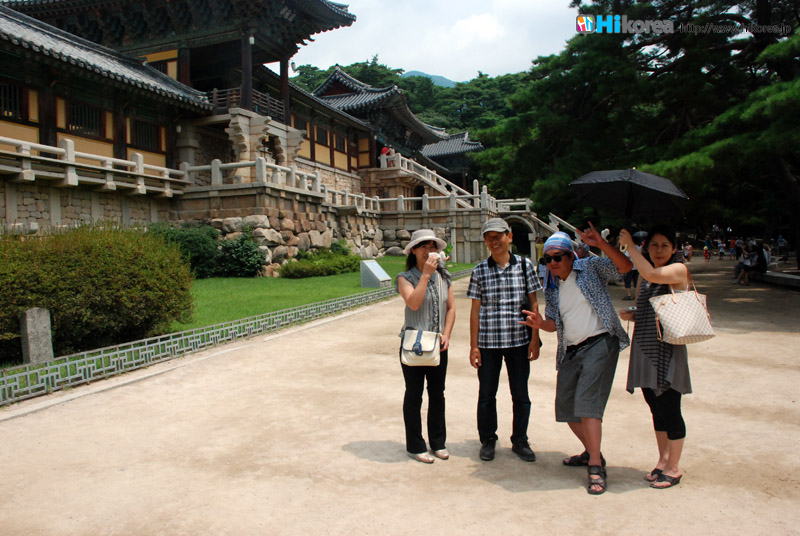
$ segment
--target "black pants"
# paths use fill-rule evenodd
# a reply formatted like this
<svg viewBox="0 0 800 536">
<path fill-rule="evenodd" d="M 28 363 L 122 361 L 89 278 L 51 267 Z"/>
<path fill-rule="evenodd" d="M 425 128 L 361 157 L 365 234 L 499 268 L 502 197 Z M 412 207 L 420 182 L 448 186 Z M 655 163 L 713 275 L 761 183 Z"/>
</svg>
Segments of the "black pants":
<svg viewBox="0 0 800 536">
<path fill-rule="evenodd" d="M 630 270 L 624 274 L 624 288 L 630 288 L 637 289 L 639 274 L 638 270 Z"/>
<path fill-rule="evenodd" d="M 528 388 L 528 383 L 530 372 L 530 363 L 528 359 L 528 344 L 518 347 L 495 349 L 480 348 L 481 358 L 481 365 L 478 369 L 479 389 L 477 412 L 477 419 L 479 438 L 482 443 L 488 440 L 498 440 L 496 432 L 498 427 L 496 405 L 496 397 L 503 360 L 505 360 L 513 406 L 512 443 L 528 441 L 527 432 L 531 407 Z"/>
<path fill-rule="evenodd" d="M 427 378 L 428 403 L 427 426 L 428 436 L 432 450 L 439 450 L 445 448 L 446 438 L 445 407 L 445 399 L 444 395 L 446 374 L 448 359 L 448 351 L 441 351 L 439 366 L 434 367 L 401 365 L 405 382 L 405 392 L 403 404 L 403 410 L 407 451 L 414 454 L 428 451 L 422 433 L 421 413 L 423 392 Z"/>
<path fill-rule="evenodd" d="M 681 411 L 681 393 L 670 388 L 659 396 L 656 396 L 654 389 L 642 388 L 644 397 L 650 408 L 653 418 L 654 428 L 656 432 L 666 432 L 669 440 L 677 440 L 685 438 L 686 434 L 686 426 Z"/>
</svg>

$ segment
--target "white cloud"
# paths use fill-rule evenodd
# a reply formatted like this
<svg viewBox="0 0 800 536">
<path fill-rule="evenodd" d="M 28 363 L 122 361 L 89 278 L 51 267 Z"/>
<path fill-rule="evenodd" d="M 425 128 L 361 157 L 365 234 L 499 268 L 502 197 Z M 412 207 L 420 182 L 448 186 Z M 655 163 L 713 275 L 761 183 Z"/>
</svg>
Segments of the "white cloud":
<svg viewBox="0 0 800 536">
<path fill-rule="evenodd" d="M 450 29 L 448 33 L 448 41 L 452 42 L 457 49 L 465 48 L 476 44 L 483 45 L 487 43 L 495 42 L 505 35 L 505 30 L 501 23 L 491 14 L 486 13 L 479 15 L 473 15 L 468 18 L 457 21 Z"/>
<path fill-rule="evenodd" d="M 574 34 L 575 11 L 569 9 L 567 0 L 463 0 L 459 2 L 439 0 L 349 0 L 349 10 L 358 17 L 352 26 L 319 34 L 292 59 L 299 65 L 310 64 L 324 69 L 336 63 L 343 65 L 371 59 L 377 53 L 380 62 L 391 67 L 442 75 L 457 81 L 464 81 L 475 77 L 479 71 L 493 76 L 529 70 L 531 61 L 540 55 L 547 55 L 559 52 Z"/>
</svg>

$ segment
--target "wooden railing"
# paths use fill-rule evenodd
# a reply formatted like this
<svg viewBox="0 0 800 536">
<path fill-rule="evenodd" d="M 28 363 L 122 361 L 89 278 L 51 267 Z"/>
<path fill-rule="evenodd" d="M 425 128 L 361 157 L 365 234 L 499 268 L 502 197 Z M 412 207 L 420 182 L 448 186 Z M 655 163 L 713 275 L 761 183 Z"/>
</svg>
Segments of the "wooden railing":
<svg viewBox="0 0 800 536">
<path fill-rule="evenodd" d="M 251 111 L 270 117 L 275 120 L 282 122 L 284 118 L 284 113 L 283 102 L 257 90 L 252 90 L 252 107 Z M 215 88 L 209 93 L 209 97 L 215 109 L 226 110 L 233 107 L 241 107 L 241 88 L 220 89 Z"/>
</svg>

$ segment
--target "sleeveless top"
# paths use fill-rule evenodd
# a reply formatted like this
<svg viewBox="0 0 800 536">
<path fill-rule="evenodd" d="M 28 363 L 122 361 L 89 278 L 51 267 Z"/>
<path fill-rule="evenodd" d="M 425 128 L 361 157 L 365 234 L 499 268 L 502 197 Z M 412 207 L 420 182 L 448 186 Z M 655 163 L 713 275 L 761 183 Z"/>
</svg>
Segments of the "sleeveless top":
<svg viewBox="0 0 800 536">
<path fill-rule="evenodd" d="M 633 393 L 636 387 L 653 389 L 658 396 L 670 388 L 682 394 L 692 393 L 688 364 L 688 355 L 686 345 L 673 345 L 659 341 L 656 326 L 655 312 L 648 300 L 652 297 L 670 293 L 670 285 L 654 284 L 642 279 L 636 303 L 637 309 L 634 314 L 635 323 L 631 347 L 626 391 Z"/>
<path fill-rule="evenodd" d="M 445 323 L 448 289 L 451 283 L 437 271 L 430 276 L 422 305 L 415 311 L 405 305 L 404 323 L 400 333 L 401 338 L 404 329 L 415 329 L 443 333 Z M 407 280 L 416 288 L 419 283 L 422 273 L 416 266 L 397 275 L 395 286 L 397 287 L 399 278 L 403 277 Z M 439 282 L 441 278 L 441 294 Z"/>
</svg>

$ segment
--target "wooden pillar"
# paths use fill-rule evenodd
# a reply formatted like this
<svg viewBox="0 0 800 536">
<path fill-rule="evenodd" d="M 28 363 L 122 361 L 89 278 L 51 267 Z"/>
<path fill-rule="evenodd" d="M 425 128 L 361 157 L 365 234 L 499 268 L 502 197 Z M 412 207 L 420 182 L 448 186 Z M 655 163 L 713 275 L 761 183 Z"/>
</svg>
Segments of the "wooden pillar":
<svg viewBox="0 0 800 536">
<path fill-rule="evenodd" d="M 129 99 L 129 95 L 123 95 L 122 92 L 117 92 L 115 100 L 115 108 L 112 117 L 113 123 L 112 127 L 113 135 L 113 157 L 120 159 L 127 160 L 127 123 L 125 110 Z"/>
<path fill-rule="evenodd" d="M 312 109 L 309 115 L 309 119 L 308 123 L 309 127 L 309 131 L 308 135 L 310 143 L 310 159 L 316 163 L 316 115 Z"/>
<path fill-rule="evenodd" d="M 288 58 L 283 58 L 280 62 L 280 97 L 283 104 L 284 118 L 283 123 L 286 125 L 291 125 L 291 111 L 289 85 L 289 69 Z"/>
<path fill-rule="evenodd" d="M 331 120 L 331 125 L 329 131 L 328 144 L 329 142 L 329 150 L 330 166 L 335 168 L 335 139 L 336 135 L 335 131 L 336 123 L 334 120 Z"/>
<path fill-rule="evenodd" d="M 377 161 L 377 148 L 376 146 L 377 134 L 374 130 L 370 130 L 369 141 L 369 167 L 379 167 L 379 163 Z"/>
<path fill-rule="evenodd" d="M 56 109 L 55 98 L 52 89 L 48 88 L 39 90 L 38 95 L 38 105 L 40 126 L 39 127 L 39 143 L 53 146 L 57 146 L 56 115 Z"/>
<path fill-rule="evenodd" d="M 252 87 L 252 46 L 254 42 L 254 37 L 251 32 L 247 32 L 242 36 L 241 47 L 242 45 L 241 56 L 241 89 L 240 106 L 244 109 L 249 110 L 253 110 Z"/>
<path fill-rule="evenodd" d="M 184 47 L 178 49 L 178 72 L 177 77 L 178 81 L 187 86 L 192 87 L 191 80 L 191 52 L 189 48 L 182 48 Z"/>
</svg>

